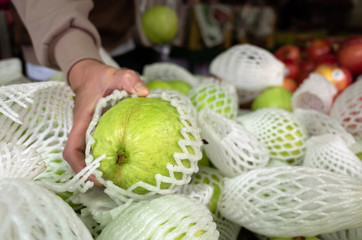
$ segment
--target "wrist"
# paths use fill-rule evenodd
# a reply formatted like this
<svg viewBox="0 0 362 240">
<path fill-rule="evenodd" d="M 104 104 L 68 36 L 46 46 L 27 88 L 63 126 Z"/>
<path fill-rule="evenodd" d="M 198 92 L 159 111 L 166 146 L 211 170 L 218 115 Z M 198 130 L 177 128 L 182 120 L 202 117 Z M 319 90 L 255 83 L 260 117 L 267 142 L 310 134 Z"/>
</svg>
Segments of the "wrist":
<svg viewBox="0 0 362 240">
<path fill-rule="evenodd" d="M 71 88 L 74 92 L 81 86 L 85 84 L 85 82 L 87 79 L 87 75 L 90 69 L 94 68 L 96 66 L 101 64 L 102 63 L 97 60 L 91 59 L 82 59 L 74 64 L 69 70 L 68 81 Z"/>
</svg>

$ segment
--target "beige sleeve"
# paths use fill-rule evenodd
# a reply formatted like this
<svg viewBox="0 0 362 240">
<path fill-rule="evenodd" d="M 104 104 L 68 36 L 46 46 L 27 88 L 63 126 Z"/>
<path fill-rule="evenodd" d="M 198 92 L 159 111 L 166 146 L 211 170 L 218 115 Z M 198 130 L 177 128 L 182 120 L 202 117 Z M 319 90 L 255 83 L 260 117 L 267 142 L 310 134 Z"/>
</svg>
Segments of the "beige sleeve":
<svg viewBox="0 0 362 240">
<path fill-rule="evenodd" d="M 88 15 L 93 6 L 93 2 L 88 0 L 12 0 L 13 3 L 16 8 L 30 35 L 35 51 L 36 56 L 39 62 L 44 65 L 52 68 L 61 69 L 64 73 L 68 74 L 69 69 L 78 61 L 84 59 L 93 59 L 101 61 L 98 50 L 101 45 L 101 41 L 98 33 L 95 27 L 88 19 Z"/>
</svg>

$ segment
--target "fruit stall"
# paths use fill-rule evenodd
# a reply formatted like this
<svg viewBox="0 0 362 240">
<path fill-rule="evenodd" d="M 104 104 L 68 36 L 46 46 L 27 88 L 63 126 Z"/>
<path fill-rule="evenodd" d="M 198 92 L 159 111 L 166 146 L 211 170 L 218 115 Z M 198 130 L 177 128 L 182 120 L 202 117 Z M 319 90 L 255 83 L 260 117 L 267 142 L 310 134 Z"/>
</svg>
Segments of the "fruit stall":
<svg viewBox="0 0 362 240">
<path fill-rule="evenodd" d="M 147 6 L 139 16 L 139 23 L 143 30 L 140 37 L 159 54 L 159 60 L 145 65 L 138 75 L 151 92 L 143 97 L 118 89 L 99 99 L 85 134 L 84 168 L 76 174 L 64 157 L 63 152 L 73 125 L 73 110 L 76 96 L 67 82 L 64 72 L 55 69 L 45 81 L 35 81 L 25 75 L 23 58 L 14 56 L 0 59 L 0 239 L 30 239 L 167 240 L 362 240 L 362 37 L 353 21 L 350 28 L 342 32 L 313 26 L 308 30 L 304 22 L 296 16 L 291 19 L 303 30 L 297 31 L 278 25 L 278 18 L 282 18 L 281 6 L 272 8 L 261 5 L 236 4 L 232 1 L 209 4 L 197 1 L 184 7 L 182 14 L 173 8 L 165 5 Z M 117 69 L 123 67 L 102 47 L 99 51 L 103 63 Z M 330 9 L 347 6 L 335 0 L 330 3 Z M 295 6 L 306 7 L 310 0 Z M 319 7 L 323 1 L 313 1 Z"/>
</svg>

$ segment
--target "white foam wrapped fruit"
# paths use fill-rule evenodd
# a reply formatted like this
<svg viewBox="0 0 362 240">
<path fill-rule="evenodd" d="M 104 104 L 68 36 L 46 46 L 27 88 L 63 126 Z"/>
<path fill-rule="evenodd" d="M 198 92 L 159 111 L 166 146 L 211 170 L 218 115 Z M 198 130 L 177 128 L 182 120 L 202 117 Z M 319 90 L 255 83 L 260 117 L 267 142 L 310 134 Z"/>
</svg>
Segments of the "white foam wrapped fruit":
<svg viewBox="0 0 362 240">
<path fill-rule="evenodd" d="M 269 152 L 266 146 L 258 140 L 256 135 L 248 130 L 243 126 L 232 119 L 228 119 L 212 110 L 208 109 L 204 109 L 199 113 L 198 120 L 201 131 L 202 138 L 207 142 L 204 146 L 206 154 L 215 167 L 219 169 L 222 174 L 228 177 L 232 177 L 256 168 L 265 167 L 269 161 Z"/>
<path fill-rule="evenodd" d="M 186 69 L 179 65 L 172 63 L 162 62 L 159 62 L 151 64 L 145 66 L 143 70 L 143 75 L 145 78 L 145 82 L 147 83 L 153 80 L 161 80 L 165 81 L 174 80 L 180 80 L 185 82 L 191 86 L 193 87 L 197 85 L 199 83 L 199 79 L 194 76 Z"/>
<path fill-rule="evenodd" d="M 217 56 L 213 59 L 210 65 L 210 72 L 226 81 L 230 82 L 238 88 L 253 91 L 260 91 L 272 86 L 278 86 L 282 85 L 284 74 L 284 65 L 268 51 L 262 48 L 249 44 L 239 44 L 228 49 Z"/>
<path fill-rule="evenodd" d="M 355 210 L 361 208 L 362 193 L 361 188 L 361 180 L 350 176 L 330 172 L 326 170 L 300 166 L 281 166 L 283 167 L 264 168 L 256 169 L 239 176 L 225 180 L 224 187 L 220 196 L 219 208 L 222 215 L 226 218 L 254 232 L 270 237 L 316 236 L 321 234 L 362 227 L 362 213 Z"/>
<path fill-rule="evenodd" d="M 312 137 L 307 140 L 307 148 L 304 160 L 302 165 L 310 167 L 325 169 L 336 173 L 343 174 L 362 179 L 362 162 L 352 150 L 348 148 L 347 144 L 344 141 L 339 135 L 329 134 L 320 135 Z"/>
<path fill-rule="evenodd" d="M 284 64 L 277 59 L 268 51 L 262 48 L 249 44 L 239 44 L 228 49 L 217 56 L 211 61 L 210 68 L 210 73 L 236 86 L 236 88 L 240 96 L 239 99 L 245 102 L 249 101 L 264 89 L 274 86 L 281 86 L 283 82 L 285 69 Z"/>
<path fill-rule="evenodd" d="M 340 122 L 345 129 L 355 137 L 358 141 L 362 141 L 362 82 L 362 78 L 360 78 L 353 83 L 342 92 L 336 99 L 334 103 L 330 112 L 330 116 Z"/>
<path fill-rule="evenodd" d="M 203 109 L 211 109 L 220 114 L 230 119 L 236 118 L 238 107 L 238 101 L 236 93 L 236 90 L 234 86 L 226 82 L 215 81 L 211 81 L 202 83 L 195 87 L 191 89 L 188 95 L 196 109 L 198 113 Z"/>
<path fill-rule="evenodd" d="M 0 219 L 0 239 L 52 239 L 56 240 L 67 239 L 93 239 L 85 225 L 78 217 L 71 207 L 59 197 L 36 182 L 23 178 L 9 178 L 0 180 L 0 206 L 1 210 Z"/>
<path fill-rule="evenodd" d="M 355 144 L 355 140 L 353 136 L 346 130 L 340 122 L 328 115 L 320 111 L 314 109 L 310 109 L 296 108 L 293 113 L 305 127 L 307 130 L 309 137 L 327 134 L 332 134 L 339 135 L 346 142 L 347 146 L 351 146 Z"/>
<path fill-rule="evenodd" d="M 202 157 L 201 147 L 202 143 L 198 126 L 190 108 L 191 104 L 188 98 L 176 92 L 160 91 L 153 92 L 146 97 L 129 96 L 125 91 L 116 91 L 99 102 L 93 119 L 87 133 L 86 162 L 90 163 L 96 158 L 105 154 L 105 158 L 100 163 L 100 167 L 95 174 L 101 183 L 110 188 L 114 193 L 120 191 L 120 195 L 127 194 L 136 198 L 139 197 L 143 198 L 147 195 L 172 193 L 176 191 L 178 186 L 189 183 L 192 174 L 198 171 L 197 163 Z M 106 106 L 110 108 L 102 115 L 102 111 Z"/>
<path fill-rule="evenodd" d="M 201 185 L 206 184 L 212 187 L 213 191 L 212 195 L 210 199 L 206 204 L 209 209 L 213 215 L 214 220 L 217 225 L 217 229 L 220 234 L 219 240 L 236 240 L 240 230 L 241 226 L 230 221 L 226 219 L 221 216 L 218 210 L 218 202 L 221 191 L 223 187 L 224 181 L 224 175 L 217 169 L 209 167 L 200 167 L 199 172 L 194 175 L 191 182 L 188 186 L 197 185 Z"/>
<path fill-rule="evenodd" d="M 271 159 L 275 159 L 283 161 L 289 164 L 298 164 L 302 162 L 305 153 L 306 141 L 308 138 L 308 134 L 306 129 L 293 113 L 282 109 L 270 108 L 265 108 L 236 117 L 236 121 L 243 125 L 246 129 L 256 135 L 259 141 L 265 144 L 269 151 Z"/>
<path fill-rule="evenodd" d="M 297 89 L 294 93 L 292 97 L 292 105 L 293 109 L 301 108 L 306 109 L 313 109 L 328 114 L 330 110 L 337 92 L 337 89 L 333 83 L 321 75 L 316 73 L 311 73 L 303 82 Z"/>
<path fill-rule="evenodd" d="M 216 229 L 216 225 L 209 210 L 202 204 L 193 200 L 177 195 L 167 195 L 154 199 L 141 201 L 131 205 L 120 212 L 103 230 L 97 240 L 110 240 L 115 239 L 119 240 L 123 239 L 128 240 L 148 239 L 160 240 L 165 239 L 169 240 L 190 239 L 211 240 L 219 238 L 219 233 Z"/>
</svg>

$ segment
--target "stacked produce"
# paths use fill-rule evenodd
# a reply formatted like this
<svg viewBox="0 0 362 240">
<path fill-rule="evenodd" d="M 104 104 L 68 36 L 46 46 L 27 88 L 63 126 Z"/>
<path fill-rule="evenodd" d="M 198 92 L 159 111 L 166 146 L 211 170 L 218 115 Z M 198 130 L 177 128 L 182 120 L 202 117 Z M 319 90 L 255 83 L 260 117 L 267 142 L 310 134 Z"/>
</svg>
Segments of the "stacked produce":
<svg viewBox="0 0 362 240">
<path fill-rule="evenodd" d="M 0 131 L 0 188 L 5 194 L 0 195 L 1 215 L 0 238 L 67 239 L 209 239 L 236 240 L 243 227 L 261 239 L 291 239 L 295 237 L 310 239 L 360 239 L 362 232 L 361 202 L 362 164 L 360 157 L 362 152 L 362 79 L 353 71 L 351 83 L 342 90 L 322 74 L 313 71 L 292 92 L 282 83 L 288 74 L 287 63 L 280 60 L 271 52 L 249 44 L 241 44 L 217 56 L 209 66 L 213 76 L 198 76 L 173 63 L 156 63 L 146 67 L 141 77 L 152 90 L 148 97 L 139 97 L 123 91 L 116 91 L 99 101 L 86 135 L 86 168 L 76 176 L 61 155 L 72 124 L 72 92 L 64 82 L 54 81 L 31 84 L 32 93 L 28 91 L 30 84 L 7 86 L 0 89 L 0 122 L 3 127 Z M 103 186 L 97 187 L 86 179 L 92 173 Z"/>
</svg>

